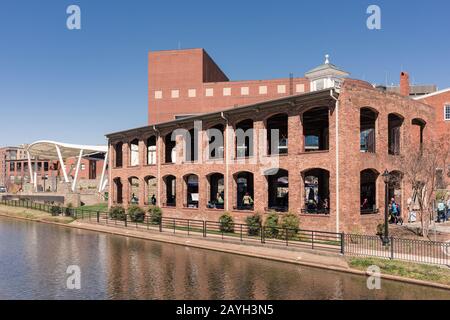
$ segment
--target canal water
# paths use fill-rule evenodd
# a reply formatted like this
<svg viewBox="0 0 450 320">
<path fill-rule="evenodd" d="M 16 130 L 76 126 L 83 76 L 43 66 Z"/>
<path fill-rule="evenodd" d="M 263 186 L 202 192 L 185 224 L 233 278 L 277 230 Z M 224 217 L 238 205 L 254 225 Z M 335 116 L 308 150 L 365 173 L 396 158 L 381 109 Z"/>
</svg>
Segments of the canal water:
<svg viewBox="0 0 450 320">
<path fill-rule="evenodd" d="M 368 290 L 365 277 L 235 255 L 129 238 L 39 223 L 0 217 L 0 299 L 450 299 L 450 292 L 383 280 L 381 290 Z M 79 266 L 81 272 L 80 289 L 67 289 L 67 268 L 74 265 Z"/>
</svg>

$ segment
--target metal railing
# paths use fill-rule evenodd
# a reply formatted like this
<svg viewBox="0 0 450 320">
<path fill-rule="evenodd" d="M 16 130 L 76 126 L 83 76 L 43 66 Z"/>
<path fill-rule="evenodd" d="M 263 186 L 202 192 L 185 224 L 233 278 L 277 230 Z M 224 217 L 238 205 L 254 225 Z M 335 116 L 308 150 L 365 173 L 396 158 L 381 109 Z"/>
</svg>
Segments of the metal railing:
<svg viewBox="0 0 450 320">
<path fill-rule="evenodd" d="M 148 214 L 135 217 L 125 213 L 113 219 L 108 212 L 91 210 L 80 208 L 68 208 L 50 204 L 44 204 L 28 201 L 6 200 L 2 199 L 0 204 L 15 207 L 22 207 L 47 212 L 57 216 L 61 214 L 93 223 L 107 225 L 181 235 L 192 237 L 196 236 L 221 241 L 225 240 L 235 242 L 251 244 L 268 245 L 278 247 L 305 248 L 341 253 L 350 256 L 359 256 L 401 260 L 422 263 L 441 265 L 450 265 L 450 243 L 389 237 L 389 245 L 384 245 L 381 236 L 349 234 L 310 230 L 231 223 L 226 224 L 219 222 L 189 219 L 162 217 L 156 221 Z"/>
</svg>

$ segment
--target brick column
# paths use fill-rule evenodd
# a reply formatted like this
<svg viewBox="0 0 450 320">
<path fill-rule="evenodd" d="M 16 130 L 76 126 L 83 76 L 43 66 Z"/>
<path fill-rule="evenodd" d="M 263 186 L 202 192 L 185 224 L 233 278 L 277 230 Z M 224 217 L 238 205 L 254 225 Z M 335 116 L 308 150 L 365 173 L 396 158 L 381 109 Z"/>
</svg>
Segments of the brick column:
<svg viewBox="0 0 450 320">
<path fill-rule="evenodd" d="M 296 170 L 292 170 L 290 171 L 289 172 L 289 211 L 296 214 L 301 213 L 302 203 L 301 196 L 302 192 L 302 183 L 301 174 Z"/>
<path fill-rule="evenodd" d="M 302 126 L 299 115 L 295 113 L 294 113 L 288 117 L 288 148 L 289 154 L 293 155 L 297 154 L 303 150 L 300 144 L 303 136 L 302 131 Z"/>
<path fill-rule="evenodd" d="M 198 176 L 199 190 L 199 203 L 198 203 L 200 211 L 201 210 L 205 210 L 207 204 L 209 199 L 208 192 L 207 177 L 205 176 L 200 175 Z"/>
<path fill-rule="evenodd" d="M 263 213 L 265 212 L 265 208 L 268 207 L 268 184 L 267 177 L 262 174 L 263 173 L 258 170 L 254 172 L 254 208 L 255 212 L 259 212 Z"/>
<path fill-rule="evenodd" d="M 139 139 L 139 166 L 141 167 L 147 164 L 147 156 L 146 143 L 145 138 L 141 138 L 143 139 Z"/>
<path fill-rule="evenodd" d="M 143 178 L 139 178 L 139 196 L 138 194 L 139 200 L 139 206 L 144 206 L 146 202 L 148 202 L 147 194 L 146 190 L 145 179 Z"/>
<path fill-rule="evenodd" d="M 129 152 L 129 141 L 127 141 L 123 143 L 122 148 L 122 161 L 123 159 L 122 167 L 126 168 L 127 167 L 130 165 Z"/>
<path fill-rule="evenodd" d="M 267 145 L 266 140 L 266 136 L 263 131 L 264 129 L 264 125 L 263 121 L 254 121 L 253 127 L 254 129 L 253 142 L 254 140 L 253 150 L 254 158 L 259 160 L 261 157 L 266 155 Z"/>
</svg>

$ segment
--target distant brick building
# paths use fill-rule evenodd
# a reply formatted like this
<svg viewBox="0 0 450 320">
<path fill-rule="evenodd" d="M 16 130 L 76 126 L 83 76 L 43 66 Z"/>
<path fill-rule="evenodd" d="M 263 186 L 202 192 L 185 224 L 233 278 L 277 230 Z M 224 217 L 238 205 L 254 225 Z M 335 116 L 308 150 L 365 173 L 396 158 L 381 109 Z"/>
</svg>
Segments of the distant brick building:
<svg viewBox="0 0 450 320">
<path fill-rule="evenodd" d="M 408 75 L 403 72 L 399 91 L 403 94 L 378 89 L 364 81 L 348 79 L 348 73 L 330 63 L 328 56 L 324 64 L 306 73 L 304 78 L 231 82 L 203 49 L 154 52 L 149 54 L 149 126 L 108 134 L 110 159 L 109 181 L 110 205 L 138 203 L 143 206 L 150 204 L 153 193 L 166 216 L 215 220 L 226 211 L 231 212 L 238 222 L 243 222 L 248 215 L 273 211 L 299 214 L 302 228 L 319 230 L 352 232 L 363 231 L 373 233 L 377 225 L 384 220 L 384 184 L 381 174 L 386 169 L 399 179 L 389 190 L 389 197 L 395 197 L 403 209 L 412 192 L 403 180 L 401 159 L 410 145 L 420 147 L 421 142 L 432 139 L 436 118 L 435 107 L 410 97 Z"/>
<path fill-rule="evenodd" d="M 26 150 L 24 146 L 8 147 L 0 148 L 0 186 L 6 186 L 9 192 L 18 192 L 23 190 L 23 186 L 31 181 L 30 176 L 30 169 L 29 165 L 31 162 L 32 171 L 37 173 L 37 187 L 38 191 L 56 191 L 58 181 L 62 180 L 61 166 L 59 161 L 31 157 L 31 161 L 29 162 L 26 154 Z M 81 162 L 79 176 L 79 180 L 94 180 L 101 175 L 103 159 L 84 157 Z M 70 158 L 65 161 L 65 165 L 68 170 L 70 176 L 73 177 L 77 160 L 74 158 Z"/>
</svg>

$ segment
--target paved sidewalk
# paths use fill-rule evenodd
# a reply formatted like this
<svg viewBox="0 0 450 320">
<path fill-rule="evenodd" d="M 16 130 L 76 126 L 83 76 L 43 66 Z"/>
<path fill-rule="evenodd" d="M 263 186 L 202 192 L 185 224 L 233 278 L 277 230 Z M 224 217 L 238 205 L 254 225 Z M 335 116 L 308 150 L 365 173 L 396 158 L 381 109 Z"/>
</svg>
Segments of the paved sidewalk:
<svg viewBox="0 0 450 320">
<path fill-rule="evenodd" d="M 450 222 L 447 222 L 443 223 L 435 223 L 430 226 L 430 232 L 434 232 L 435 229 L 437 233 L 438 232 L 443 233 L 450 234 Z M 416 222 L 412 223 L 405 223 L 404 226 L 410 229 L 416 229 L 421 228 L 421 223 L 419 222 Z"/>
</svg>

